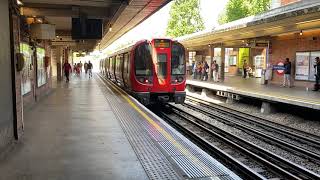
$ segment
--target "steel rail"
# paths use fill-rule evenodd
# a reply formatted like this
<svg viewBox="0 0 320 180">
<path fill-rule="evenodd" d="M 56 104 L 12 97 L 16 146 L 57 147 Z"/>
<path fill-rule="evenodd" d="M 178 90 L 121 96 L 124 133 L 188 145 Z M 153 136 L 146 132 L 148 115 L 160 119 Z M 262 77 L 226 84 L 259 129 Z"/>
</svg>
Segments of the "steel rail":
<svg viewBox="0 0 320 180">
<path fill-rule="evenodd" d="M 268 135 L 266 134 L 262 131 L 241 123 L 241 122 L 234 120 L 231 119 L 227 117 L 222 117 L 217 114 L 214 113 L 207 110 L 205 110 L 190 104 L 184 104 L 184 106 L 199 112 L 207 116 L 215 119 L 221 122 L 232 126 L 236 125 L 236 128 L 243 130 L 247 133 L 252 135 L 254 136 L 258 136 L 266 141 L 267 141 L 272 144 L 275 144 L 280 147 L 289 151 L 293 150 L 297 153 L 304 157 L 317 162 L 318 163 L 320 163 L 320 155 L 295 144 L 282 140 L 273 135 Z"/>
<path fill-rule="evenodd" d="M 236 118 L 241 118 L 241 120 L 245 121 L 248 123 L 255 123 L 261 127 L 266 128 L 268 128 L 273 131 L 276 130 L 277 133 L 280 133 L 285 136 L 291 136 L 292 140 L 293 138 L 298 141 L 303 141 L 319 149 L 320 149 L 320 137 L 316 135 L 303 131 L 279 124 L 263 118 L 256 116 L 237 110 L 227 107 L 208 102 L 195 97 L 187 96 L 187 100 L 199 103 L 200 105 L 228 115 L 228 116 L 232 116 Z"/>
<path fill-rule="evenodd" d="M 250 151 L 269 162 L 280 168 L 276 169 L 278 170 L 282 169 L 284 174 L 289 175 L 293 175 L 292 179 L 296 179 L 297 177 L 303 179 L 320 179 L 320 175 L 317 174 L 305 168 L 287 160 L 277 155 L 258 146 L 241 138 L 234 135 L 228 132 L 222 130 L 198 118 L 191 114 L 180 109 L 176 109 L 175 113 L 179 115 L 179 117 L 191 123 L 207 132 L 211 134 L 215 133 L 216 134 L 220 134 L 220 138 L 226 138 L 242 147 L 243 147 Z M 186 117 L 190 117 L 195 120 L 190 120 L 190 118 L 186 118 Z M 172 105 L 169 105 L 169 107 L 174 109 Z M 206 126 L 210 127 L 210 129 L 206 127 Z M 205 126 L 203 125 L 201 124 L 205 124 Z"/>
<path fill-rule="evenodd" d="M 200 136 L 183 126 L 171 119 L 170 117 L 163 113 L 161 113 L 161 117 L 168 122 L 174 127 L 177 129 L 201 147 L 204 151 L 208 152 L 208 153 L 216 156 L 229 166 L 231 166 L 237 173 L 242 175 L 243 178 L 248 179 L 256 180 L 259 179 L 265 180 L 266 178 L 261 175 L 238 160 L 214 145 L 204 138 Z M 213 134 L 221 140 L 228 141 L 229 144 L 242 150 L 242 152 L 256 158 L 257 159 L 261 159 L 261 161 L 265 161 L 256 155 L 236 144 L 217 134 Z M 296 179 L 300 179 L 298 178 L 293 175 L 289 177 L 291 178 Z M 268 163 L 270 162 L 266 162 L 264 163 Z M 272 166 L 272 164 L 269 165 Z"/>
</svg>

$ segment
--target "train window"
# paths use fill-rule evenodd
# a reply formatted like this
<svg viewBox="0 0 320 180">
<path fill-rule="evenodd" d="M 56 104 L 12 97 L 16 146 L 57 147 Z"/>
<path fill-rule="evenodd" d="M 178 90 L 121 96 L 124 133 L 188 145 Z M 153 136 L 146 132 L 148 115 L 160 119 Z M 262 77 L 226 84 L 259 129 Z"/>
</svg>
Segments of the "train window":
<svg viewBox="0 0 320 180">
<path fill-rule="evenodd" d="M 128 73 L 128 69 L 130 68 L 128 68 L 129 60 L 129 55 L 130 54 L 126 53 L 124 55 L 124 72 L 127 73 Z"/>
<path fill-rule="evenodd" d="M 160 77 L 165 77 L 167 74 L 167 54 L 161 53 L 159 54 L 157 54 L 157 75 Z"/>
<path fill-rule="evenodd" d="M 184 75 L 185 73 L 185 52 L 183 46 L 177 43 L 173 43 L 171 51 L 171 74 L 174 75 Z"/>
<path fill-rule="evenodd" d="M 151 47 L 149 43 L 145 42 L 136 47 L 135 52 L 134 58 L 135 74 L 139 76 L 147 76 L 152 75 L 152 62 Z"/>
<path fill-rule="evenodd" d="M 121 58 L 119 54 L 117 57 L 116 55 L 116 72 L 119 72 L 120 70 L 120 66 Z"/>
</svg>

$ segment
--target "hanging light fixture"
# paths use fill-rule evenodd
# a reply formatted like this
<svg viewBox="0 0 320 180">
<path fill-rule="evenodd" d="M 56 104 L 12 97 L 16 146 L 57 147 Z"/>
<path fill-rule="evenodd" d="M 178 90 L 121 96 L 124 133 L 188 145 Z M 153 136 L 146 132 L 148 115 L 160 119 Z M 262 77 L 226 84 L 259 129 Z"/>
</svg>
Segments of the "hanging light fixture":
<svg viewBox="0 0 320 180">
<path fill-rule="evenodd" d="M 18 0 L 16 1 L 19 6 L 23 6 L 23 2 L 20 0 Z"/>
<path fill-rule="evenodd" d="M 303 31 L 301 30 L 299 34 L 300 34 L 301 37 L 303 35 Z"/>
</svg>

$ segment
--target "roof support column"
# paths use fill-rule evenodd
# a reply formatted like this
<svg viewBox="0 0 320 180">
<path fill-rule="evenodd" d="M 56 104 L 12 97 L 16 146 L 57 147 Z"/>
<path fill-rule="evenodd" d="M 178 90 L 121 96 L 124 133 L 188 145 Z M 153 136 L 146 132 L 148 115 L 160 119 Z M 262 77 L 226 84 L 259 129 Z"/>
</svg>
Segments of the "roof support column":
<svg viewBox="0 0 320 180">
<path fill-rule="evenodd" d="M 220 72 L 220 76 L 219 74 L 220 78 L 220 81 L 223 82 L 225 78 L 225 47 L 221 47 L 221 59 Z"/>
<path fill-rule="evenodd" d="M 214 50 L 211 44 L 210 46 L 209 44 L 208 49 L 209 47 L 208 52 L 209 52 L 208 55 L 210 56 L 209 71 L 209 80 L 212 81 L 213 80 L 213 76 L 212 73 L 213 75 L 212 67 L 214 52 Z"/>
</svg>

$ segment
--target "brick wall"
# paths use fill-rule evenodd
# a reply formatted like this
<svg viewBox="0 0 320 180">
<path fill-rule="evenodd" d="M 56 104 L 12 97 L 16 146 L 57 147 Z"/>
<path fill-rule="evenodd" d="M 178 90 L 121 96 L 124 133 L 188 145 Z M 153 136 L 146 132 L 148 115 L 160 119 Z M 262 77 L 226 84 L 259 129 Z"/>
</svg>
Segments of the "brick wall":
<svg viewBox="0 0 320 180">
<path fill-rule="evenodd" d="M 301 51 L 320 51 L 320 39 L 319 35 L 320 31 L 315 31 L 313 32 L 304 32 L 302 36 L 299 35 L 299 33 L 273 38 L 271 42 L 272 44 L 272 54 L 270 55 L 270 59 L 272 64 L 277 64 L 278 61 L 282 60 L 284 61 L 287 57 L 291 59 L 292 65 L 292 74 L 296 73 L 295 72 L 295 60 L 296 52 Z M 313 86 L 313 82 L 305 81 L 294 81 L 296 87 L 297 86 L 307 87 L 311 87 Z M 272 83 L 281 84 L 282 82 L 282 76 L 278 75 L 274 72 L 273 74 L 273 78 Z"/>
<path fill-rule="evenodd" d="M 284 6 L 288 4 L 300 1 L 302 0 L 281 0 L 281 6 Z"/>
</svg>

